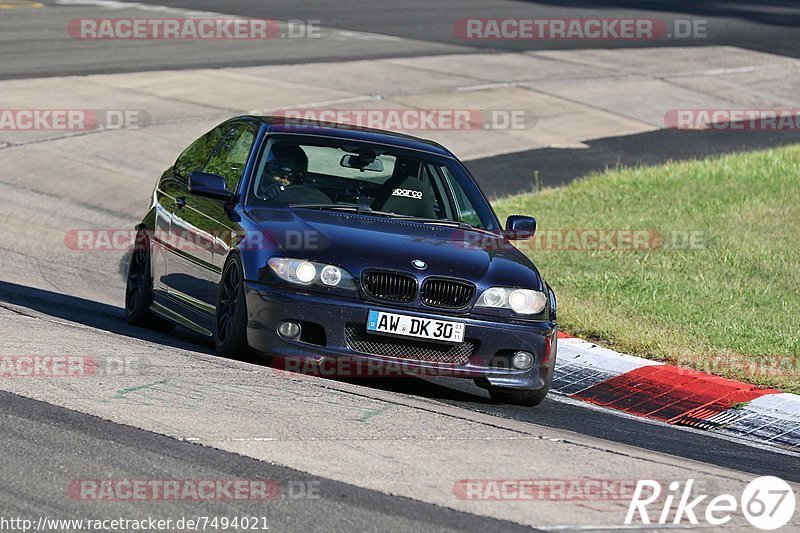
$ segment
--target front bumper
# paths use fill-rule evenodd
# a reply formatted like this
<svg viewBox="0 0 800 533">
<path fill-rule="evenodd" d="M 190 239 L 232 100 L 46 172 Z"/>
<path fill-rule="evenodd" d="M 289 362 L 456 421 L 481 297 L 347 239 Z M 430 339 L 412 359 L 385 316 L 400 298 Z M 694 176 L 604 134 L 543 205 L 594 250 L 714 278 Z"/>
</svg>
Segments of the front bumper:
<svg viewBox="0 0 800 533">
<path fill-rule="evenodd" d="M 330 359 L 355 361 L 364 363 L 358 370 L 373 370 L 389 365 L 411 375 L 438 376 L 450 376 L 474 379 L 478 385 L 485 387 L 498 387 L 526 390 L 538 390 L 545 386 L 547 377 L 551 375 L 556 355 L 556 323 L 552 321 L 518 322 L 489 320 L 472 316 L 455 316 L 355 299 L 338 297 L 256 282 L 245 282 L 245 289 L 248 313 L 247 337 L 250 347 L 258 352 L 294 361 L 303 360 L 323 366 Z M 419 317 L 465 322 L 465 340 L 474 343 L 474 349 L 458 363 L 446 363 L 416 360 L 413 349 L 404 351 L 398 358 L 355 350 L 352 335 L 354 328 L 365 328 L 369 310 L 385 311 Z M 285 320 L 298 321 L 325 333 L 323 337 L 306 342 L 284 338 L 277 333 L 278 325 Z M 521 371 L 502 363 L 508 360 L 508 354 L 521 350 L 527 351 L 534 355 L 534 364 L 529 370 Z M 382 342 L 391 341 L 393 337 L 377 336 Z M 376 372 L 368 375 L 387 375 Z M 349 365 L 347 370 L 353 370 L 355 366 Z"/>
</svg>

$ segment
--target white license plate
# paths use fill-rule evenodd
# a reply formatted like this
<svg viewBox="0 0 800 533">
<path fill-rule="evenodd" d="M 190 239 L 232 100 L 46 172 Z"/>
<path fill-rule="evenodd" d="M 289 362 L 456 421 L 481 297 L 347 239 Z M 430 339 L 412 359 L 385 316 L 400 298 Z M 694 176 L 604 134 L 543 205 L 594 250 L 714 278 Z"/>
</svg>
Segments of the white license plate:
<svg viewBox="0 0 800 533">
<path fill-rule="evenodd" d="M 430 339 L 440 341 L 459 343 L 463 342 L 465 327 L 465 323 L 423 318 L 370 310 L 366 330 L 378 333 Z"/>
</svg>

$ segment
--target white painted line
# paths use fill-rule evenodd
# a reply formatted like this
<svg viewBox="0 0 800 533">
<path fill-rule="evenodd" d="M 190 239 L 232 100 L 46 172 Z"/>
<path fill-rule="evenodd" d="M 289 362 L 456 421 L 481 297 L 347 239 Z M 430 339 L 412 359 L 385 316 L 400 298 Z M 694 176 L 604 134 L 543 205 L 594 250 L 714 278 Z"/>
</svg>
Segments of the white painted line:
<svg viewBox="0 0 800 533">
<path fill-rule="evenodd" d="M 159 13 L 178 14 L 185 16 L 204 17 L 219 16 L 219 13 L 209 11 L 193 10 L 165 6 L 151 5 L 136 2 L 132 2 L 113 0 L 55 0 L 55 4 L 64 6 L 83 7 L 89 6 L 102 8 L 110 10 L 121 10 L 128 9 Z M 240 17 L 231 17 L 235 19 Z"/>
<path fill-rule="evenodd" d="M 375 41 L 375 40 L 386 41 L 401 41 L 400 37 L 389 35 L 385 35 L 367 32 L 341 30 L 333 30 L 331 37 L 334 40 L 339 40 L 343 41 L 352 40 Z"/>
</svg>

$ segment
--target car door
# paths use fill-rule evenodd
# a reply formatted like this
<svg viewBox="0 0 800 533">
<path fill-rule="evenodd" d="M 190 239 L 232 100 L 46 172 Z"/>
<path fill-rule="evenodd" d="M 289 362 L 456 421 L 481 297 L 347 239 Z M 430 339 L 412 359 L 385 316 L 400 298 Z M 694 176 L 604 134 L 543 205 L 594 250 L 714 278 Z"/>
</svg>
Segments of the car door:
<svg viewBox="0 0 800 533">
<path fill-rule="evenodd" d="M 228 135 L 209 160 L 203 172 L 221 176 L 225 178 L 228 190 L 235 193 L 239 192 L 245 170 L 254 147 L 258 129 L 247 123 L 237 123 L 230 130 Z M 208 217 L 209 229 L 213 232 L 215 239 L 213 250 L 213 265 L 211 269 L 211 286 L 213 301 L 215 306 L 217 289 L 226 258 L 237 237 L 241 232 L 240 228 L 232 218 L 232 213 L 230 205 L 226 205 L 222 202 L 205 199 L 205 212 Z"/>
<path fill-rule="evenodd" d="M 181 196 L 172 216 L 170 228 L 171 240 L 177 244 L 173 254 L 168 255 L 167 270 L 170 296 L 184 307 L 183 314 L 197 325 L 209 329 L 215 309 L 218 283 L 222 273 L 219 258 L 226 256 L 238 227 L 231 219 L 231 205 L 221 200 L 196 195 L 189 192 L 188 181 L 179 183 L 177 187 Z M 219 175 L 225 178 L 228 189 L 236 194 L 255 139 L 255 130 L 247 124 L 235 122 L 226 124 L 224 137 L 201 170 L 207 173 Z"/>
<path fill-rule="evenodd" d="M 187 205 L 189 178 L 192 172 L 202 170 L 228 132 L 228 124 L 222 124 L 199 138 L 184 151 L 173 166 L 162 178 L 156 191 L 158 204 L 156 214 L 154 248 L 162 251 L 156 259 L 153 267 L 154 275 L 154 297 L 163 305 L 183 316 L 186 306 L 196 303 L 193 307 L 200 307 L 208 288 L 208 277 L 194 257 L 194 236 L 187 230 L 191 226 L 184 218 L 193 219 L 182 214 Z"/>
</svg>

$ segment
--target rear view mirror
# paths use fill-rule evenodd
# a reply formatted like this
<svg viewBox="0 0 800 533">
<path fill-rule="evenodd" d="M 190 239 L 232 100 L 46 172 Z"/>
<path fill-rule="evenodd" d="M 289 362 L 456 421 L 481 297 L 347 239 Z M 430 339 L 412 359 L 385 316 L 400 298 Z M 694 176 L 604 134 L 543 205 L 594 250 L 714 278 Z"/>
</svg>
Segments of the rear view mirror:
<svg viewBox="0 0 800 533">
<path fill-rule="evenodd" d="M 346 168 L 357 169 L 361 171 L 381 172 L 384 170 L 384 166 L 381 160 L 375 158 L 371 160 L 358 155 L 346 155 L 342 157 L 339 165 Z"/>
<path fill-rule="evenodd" d="M 504 233 L 506 238 L 510 240 L 522 240 L 532 238 L 536 231 L 537 223 L 534 217 L 519 215 L 512 215 L 507 218 L 506 229 Z"/>
<path fill-rule="evenodd" d="M 229 200 L 235 195 L 228 190 L 225 178 L 217 175 L 200 172 L 193 172 L 190 177 L 189 182 L 189 192 L 195 195 L 224 200 Z"/>
</svg>

